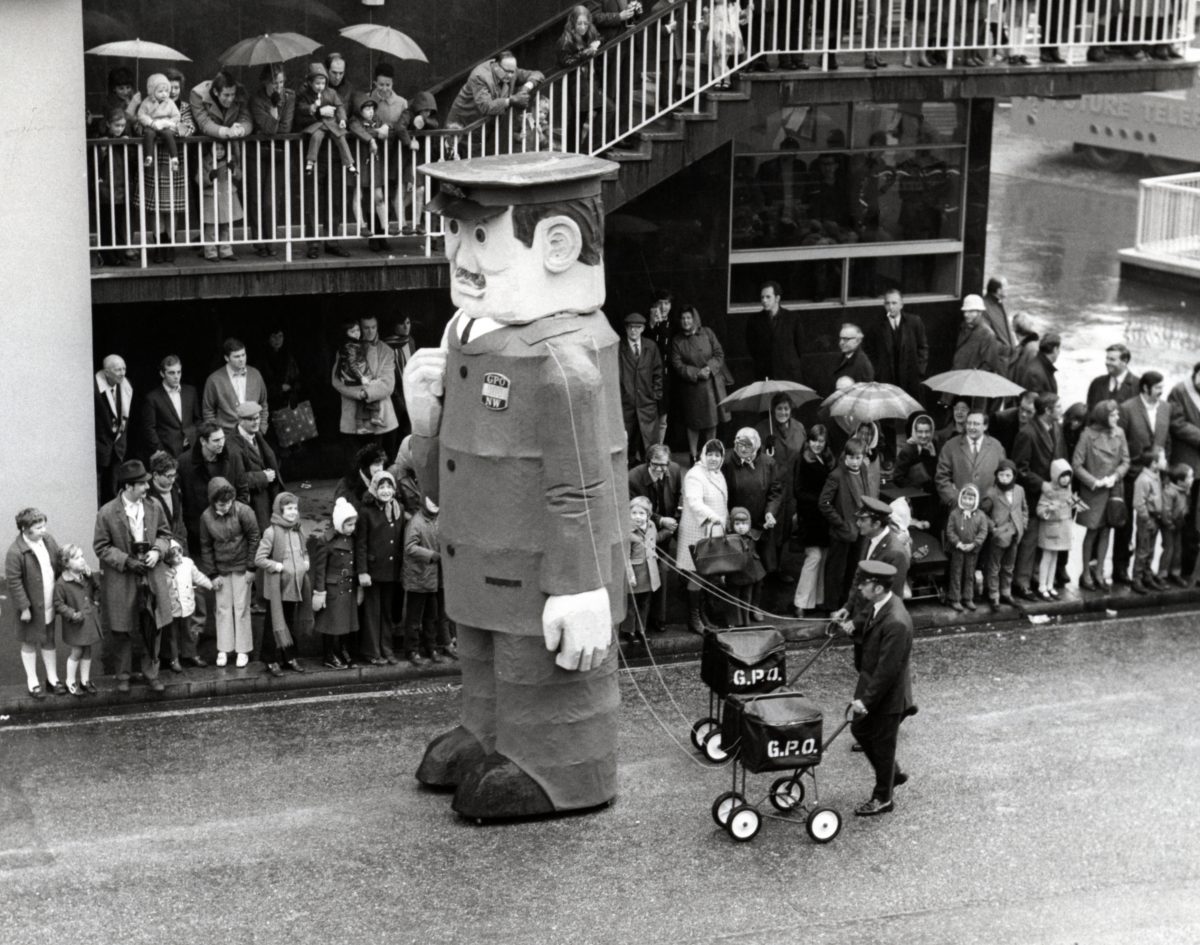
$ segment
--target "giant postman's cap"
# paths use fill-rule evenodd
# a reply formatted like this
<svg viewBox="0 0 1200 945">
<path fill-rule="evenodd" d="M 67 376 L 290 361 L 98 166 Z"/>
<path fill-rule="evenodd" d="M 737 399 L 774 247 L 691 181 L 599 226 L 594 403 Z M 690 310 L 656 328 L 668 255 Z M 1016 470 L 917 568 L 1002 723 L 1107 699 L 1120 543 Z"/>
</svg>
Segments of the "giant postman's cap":
<svg viewBox="0 0 1200 945">
<path fill-rule="evenodd" d="M 618 165 L 613 162 L 580 154 L 549 152 L 526 152 L 424 164 L 417 169 L 437 182 L 437 193 L 427 206 L 429 210 L 452 218 L 471 220 L 495 216 L 508 206 L 540 204 L 600 195 L 602 177 L 616 172 Z"/>
</svg>

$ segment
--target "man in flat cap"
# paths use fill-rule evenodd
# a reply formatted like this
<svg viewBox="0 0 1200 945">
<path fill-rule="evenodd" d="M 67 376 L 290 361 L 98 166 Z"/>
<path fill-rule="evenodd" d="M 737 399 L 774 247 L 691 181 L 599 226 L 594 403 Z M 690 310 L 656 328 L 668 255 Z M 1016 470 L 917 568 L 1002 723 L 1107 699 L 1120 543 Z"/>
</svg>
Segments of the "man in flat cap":
<svg viewBox="0 0 1200 945">
<path fill-rule="evenodd" d="M 912 621 L 900 597 L 892 589 L 897 569 L 884 561 L 862 561 L 855 578 L 855 591 L 869 606 L 864 627 L 855 630 L 855 642 L 861 653 L 854 696 L 847 711 L 852 733 L 875 771 L 875 784 L 870 798 L 855 809 L 856 816 L 874 816 L 894 810 L 892 789 L 908 780 L 896 761 L 898 731 L 901 721 L 916 710 L 912 695 L 910 664 L 913 636 Z"/>
<path fill-rule="evenodd" d="M 454 810 L 479 821 L 595 808 L 616 794 L 617 683 L 615 629 L 624 617 L 623 552 L 629 537 L 627 482 L 617 361 L 620 340 L 599 308 L 604 298 L 600 177 L 616 165 L 584 156 L 538 152 L 426 165 L 420 170 L 440 183 L 430 209 L 445 216 L 446 251 L 451 267 L 451 296 L 460 309 L 447 325 L 440 348 L 415 351 L 404 372 L 405 397 L 413 428 L 412 449 L 421 485 L 439 504 L 447 615 L 457 623 L 463 686 L 461 725 L 430 743 L 416 777 L 428 786 L 455 788 Z"/>
<path fill-rule="evenodd" d="M 619 364 L 621 401 L 627 440 L 628 460 L 631 467 L 644 461 L 649 447 L 657 442 L 659 423 L 658 404 L 662 397 L 663 385 L 663 368 L 661 356 L 655 343 L 643 344 L 642 337 L 647 323 L 645 316 L 635 312 L 626 316 L 624 323 L 626 337 L 620 346 Z"/>
<path fill-rule="evenodd" d="M 270 524 L 272 504 L 276 495 L 283 491 L 283 483 L 277 458 L 261 431 L 261 408 L 257 402 L 244 402 L 236 408 L 238 423 L 233 433 L 226 438 L 226 448 L 232 455 L 240 458 L 246 486 L 249 492 L 248 503 L 253 510 L 261 533 Z"/>
<path fill-rule="evenodd" d="M 168 584 L 162 559 L 167 554 L 172 536 L 166 519 L 157 503 L 144 501 L 151 477 L 139 459 L 123 462 L 117 469 L 118 496 L 99 508 L 96 518 L 93 547 L 101 566 L 102 621 L 111 635 L 108 645 L 114 657 L 119 692 L 129 692 L 132 666 L 132 633 L 140 633 L 143 645 L 140 668 L 152 691 L 161 692 L 165 687 L 158 678 L 161 631 L 172 619 Z"/>
</svg>

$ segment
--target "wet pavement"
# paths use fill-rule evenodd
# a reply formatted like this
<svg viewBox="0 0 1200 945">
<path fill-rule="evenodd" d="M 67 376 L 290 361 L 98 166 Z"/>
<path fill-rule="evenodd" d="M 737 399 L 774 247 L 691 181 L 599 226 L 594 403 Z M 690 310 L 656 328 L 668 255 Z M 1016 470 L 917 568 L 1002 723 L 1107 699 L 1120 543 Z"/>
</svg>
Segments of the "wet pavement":
<svg viewBox="0 0 1200 945">
<path fill-rule="evenodd" d="M 921 640 L 915 650 L 917 714 L 902 730 L 900 757 L 913 779 L 898 790 L 896 813 L 865 821 L 849 814 L 870 790 L 867 765 L 842 736 L 818 768 L 822 801 L 844 814 L 843 832 L 826 847 L 812 843 L 801 824 L 769 819 L 753 842 L 736 845 L 711 819 L 710 804 L 729 785 L 730 769 L 708 767 L 687 746 L 687 730 L 708 702 L 695 663 L 641 668 L 622 674 L 620 797 L 612 807 L 591 815 L 481 829 L 456 818 L 445 796 L 418 790 L 411 776 L 426 740 L 455 720 L 458 691 L 445 683 L 246 706 L 237 703 L 0 731 L 0 937 L 6 943 L 114 942 L 605 943 L 1021 943 L 1193 943 L 1200 939 L 1200 809 L 1190 800 L 1200 769 L 1195 619 L 1175 616 Z M 826 733 L 854 686 L 848 650 L 830 650 L 802 680 L 804 690 L 827 710 Z M 776 775 L 749 775 L 762 792 Z"/>
<path fill-rule="evenodd" d="M 1057 380 L 1066 405 L 1084 400 L 1088 383 L 1103 372 L 1104 348 L 1121 341 L 1132 350 L 1131 371 L 1156 369 L 1165 375 L 1167 389 L 1187 376 L 1200 357 L 1200 283 L 1192 293 L 1120 279 L 1117 251 L 1135 245 L 1138 179 L 1157 175 L 1138 158 L 1117 172 L 1093 169 L 1069 144 L 1044 142 L 1009 132 L 1009 110 L 1001 107 L 996 118 L 988 227 L 987 274 L 1008 277 L 1008 313 L 1029 312 L 1036 321 L 1059 332 L 1064 339 Z"/>
</svg>

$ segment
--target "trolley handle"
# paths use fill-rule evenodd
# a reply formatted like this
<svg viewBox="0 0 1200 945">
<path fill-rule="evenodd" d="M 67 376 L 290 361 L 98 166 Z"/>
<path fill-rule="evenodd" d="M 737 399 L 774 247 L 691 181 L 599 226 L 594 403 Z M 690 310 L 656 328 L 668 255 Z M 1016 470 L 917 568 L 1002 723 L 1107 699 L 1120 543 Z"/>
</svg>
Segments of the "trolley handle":
<svg viewBox="0 0 1200 945">
<path fill-rule="evenodd" d="M 837 633 L 831 632 L 834 625 L 832 621 L 827 629 L 825 642 L 822 644 L 805 665 L 787 680 L 786 686 L 791 687 L 815 662 L 832 643 L 836 639 Z"/>
<path fill-rule="evenodd" d="M 825 741 L 822 746 L 822 753 L 824 753 L 843 731 L 852 722 L 848 719 L 844 718 L 841 723 Z M 847 704 L 847 713 L 851 705 Z"/>
</svg>

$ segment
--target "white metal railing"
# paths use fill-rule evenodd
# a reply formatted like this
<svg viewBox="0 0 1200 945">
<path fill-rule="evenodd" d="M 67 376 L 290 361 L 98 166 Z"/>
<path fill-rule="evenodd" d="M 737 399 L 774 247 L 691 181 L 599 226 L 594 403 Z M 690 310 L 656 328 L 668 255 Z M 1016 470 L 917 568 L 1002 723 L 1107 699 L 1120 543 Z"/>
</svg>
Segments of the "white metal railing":
<svg viewBox="0 0 1200 945">
<path fill-rule="evenodd" d="M 1141 180 L 1139 187 L 1139 196 L 1136 249 L 1140 252 L 1169 256 L 1185 257 L 1192 261 L 1200 259 L 1200 173 L 1191 173 Z"/>
<path fill-rule="evenodd" d="M 987 63 L 996 51 L 1023 49 L 1032 59 L 1042 46 L 1056 46 L 1070 63 L 1081 61 L 1092 48 L 1166 47 L 1192 40 L 1197 0 L 1138 0 L 1138 18 L 1127 15 L 1129 0 L 800 0 L 720 4 L 713 0 L 681 0 L 641 19 L 580 66 L 552 74 L 534 91 L 527 109 L 514 109 L 465 127 L 414 134 L 415 151 L 391 144 L 372 162 L 363 141 L 350 139 L 359 176 L 345 172 L 330 141 L 324 143 L 314 175 L 303 174 L 305 141 L 302 135 L 239 138 L 228 143 L 240 173 L 206 188 L 197 174 L 216 159 L 212 139 L 182 139 L 179 181 L 158 163 L 147 167 L 140 138 L 89 141 L 94 248 L 111 256 L 133 252 L 144 266 L 157 246 L 187 247 L 283 244 L 289 260 L 297 243 L 424 231 L 426 254 L 441 231 L 441 221 L 424 212 L 428 185 L 415 170 L 428 161 L 537 150 L 564 150 L 598 155 L 671 112 L 702 109 L 701 94 L 767 54 L 810 57 L 805 64 L 830 69 L 836 56 L 922 53 L 944 55 L 946 67 Z M 205 229 L 227 224 L 228 234 Z"/>
</svg>

